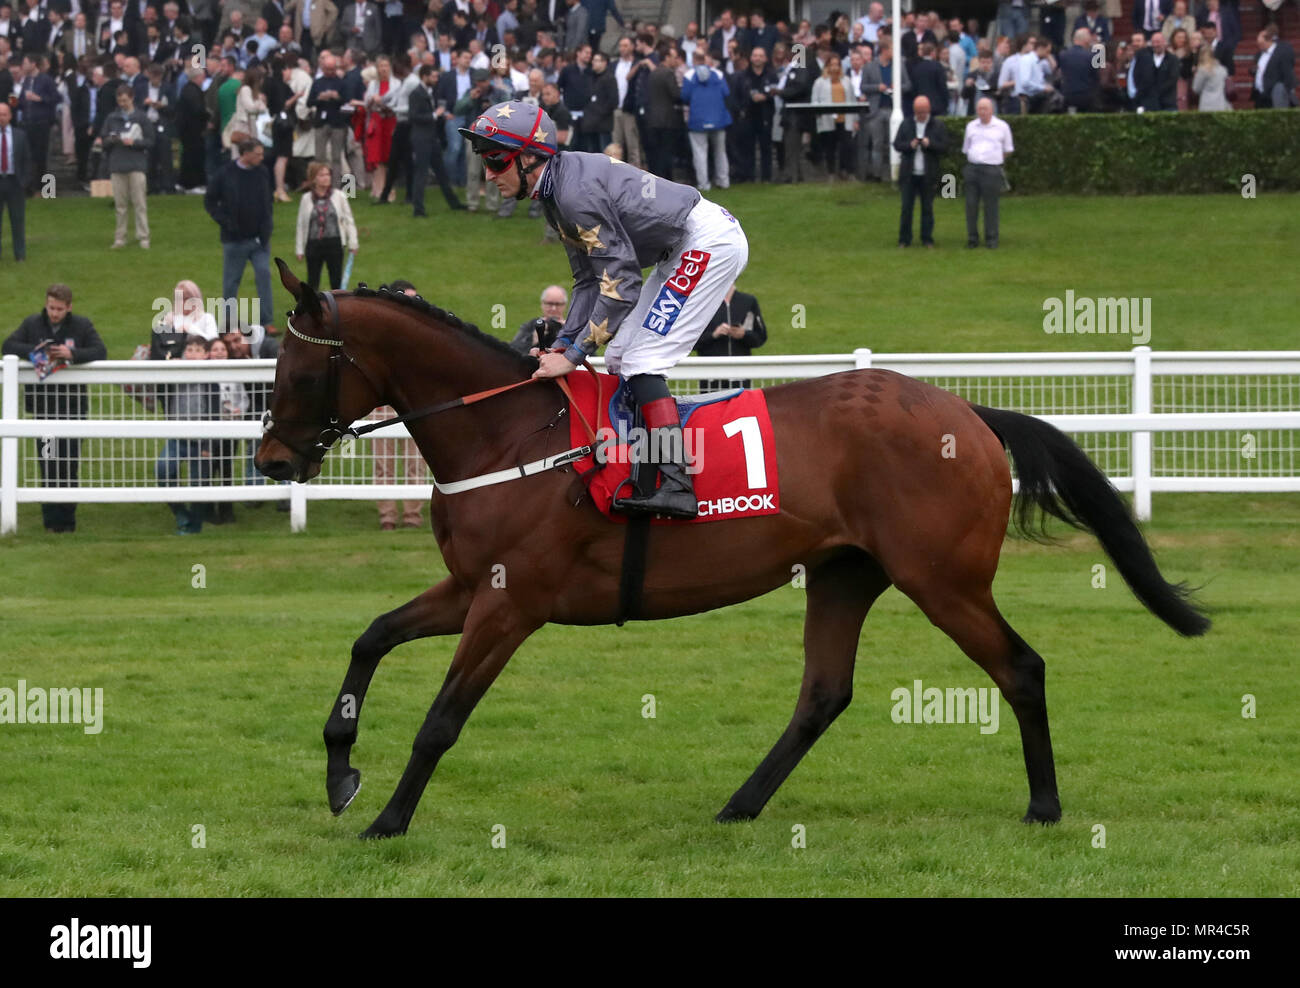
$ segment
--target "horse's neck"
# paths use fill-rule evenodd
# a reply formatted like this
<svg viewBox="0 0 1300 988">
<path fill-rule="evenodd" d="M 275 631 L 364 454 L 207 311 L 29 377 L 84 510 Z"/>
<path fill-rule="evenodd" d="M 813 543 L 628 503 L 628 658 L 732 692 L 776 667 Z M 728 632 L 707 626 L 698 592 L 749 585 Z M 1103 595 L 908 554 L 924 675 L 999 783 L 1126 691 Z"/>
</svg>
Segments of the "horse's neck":
<svg viewBox="0 0 1300 988">
<path fill-rule="evenodd" d="M 453 481 L 498 469 L 511 460 L 523 436 L 543 426 L 555 403 L 544 383 L 524 386 L 470 405 L 412 419 L 406 425 L 426 462 L 438 480 Z M 400 416 L 459 398 L 524 380 L 520 373 L 491 353 L 485 355 L 469 353 L 396 363 L 392 378 L 395 392 L 388 397 Z"/>
</svg>

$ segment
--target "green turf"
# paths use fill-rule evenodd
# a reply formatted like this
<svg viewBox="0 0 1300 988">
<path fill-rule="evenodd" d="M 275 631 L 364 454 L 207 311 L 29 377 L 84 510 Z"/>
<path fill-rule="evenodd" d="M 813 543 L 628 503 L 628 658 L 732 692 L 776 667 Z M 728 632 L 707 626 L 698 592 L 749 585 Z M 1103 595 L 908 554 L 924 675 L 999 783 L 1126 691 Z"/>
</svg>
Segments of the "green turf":
<svg viewBox="0 0 1300 988">
<path fill-rule="evenodd" d="M 853 703 L 754 823 L 720 826 L 711 820 L 784 728 L 799 684 L 802 592 L 789 588 L 727 611 L 619 630 L 546 627 L 521 648 L 438 770 L 407 837 L 377 844 L 354 839 L 387 800 L 451 654 L 451 639 L 406 644 L 384 661 L 366 705 L 354 759 L 365 785 L 345 817 L 333 820 L 324 802 L 322 725 L 342 676 L 350 643 L 374 615 L 407 600 L 444 572 L 428 533 L 377 533 L 371 504 L 313 504 L 309 533 L 289 536 L 283 513 L 241 510 L 237 525 L 187 539 L 159 537 L 163 506 L 84 506 L 75 538 L 44 535 L 27 507 L 21 535 L 0 542 L 0 617 L 5 633 L 0 685 L 99 686 L 106 692 L 103 733 L 87 737 L 77 725 L 0 725 L 0 895 L 584 894 L 589 895 L 1295 895 L 1300 812 L 1295 780 L 1300 700 L 1296 496 L 1158 495 L 1152 536 L 1169 576 L 1201 583 L 1218 621 L 1208 638 L 1182 641 L 1139 607 L 1113 574 L 1104 591 L 1089 586 L 1100 551 L 1085 537 L 1054 548 L 1008 542 L 996 591 L 1012 624 L 1044 655 L 1065 819 L 1053 829 L 1020 824 L 1027 796 L 1018 732 L 1004 702 L 999 733 L 983 736 L 972 725 L 894 725 L 889 692 L 900 685 L 987 686 L 983 674 L 894 590 L 881 599 L 863 631 Z M 1240 716 L 1244 693 L 1257 696 L 1258 719 Z M 658 718 L 641 717 L 643 694 L 655 694 Z M 205 565 L 207 589 L 191 588 L 192 566 Z M 507 847 L 490 847 L 493 825 L 505 825 Z M 206 828 L 206 849 L 190 847 L 193 825 Z M 793 826 L 805 826 L 807 849 L 791 848 Z M 1105 826 L 1106 848 L 1093 848 L 1094 826 Z"/>
<path fill-rule="evenodd" d="M 770 328 L 769 353 L 847 352 L 863 345 L 879 352 L 1126 349 L 1131 340 L 1118 336 L 1056 336 L 1043 333 L 1043 301 L 1073 289 L 1078 297 L 1151 297 L 1152 346 L 1158 349 L 1269 349 L 1297 347 L 1294 279 L 1260 277 L 1260 264 L 1294 262 L 1300 234 L 1300 195 L 1169 197 L 1007 197 L 1002 204 L 1002 249 L 966 251 L 962 201 L 936 201 L 938 252 L 897 249 L 898 196 L 877 186 L 817 184 L 796 187 L 764 186 L 710 193 L 739 217 L 749 236 L 750 261 L 740 286 L 758 296 Z M 126 359 L 138 343 L 147 342 L 154 298 L 169 297 L 177 279 L 194 278 L 207 297 L 221 294 L 221 258 L 217 229 L 193 195 L 149 198 L 153 248 L 109 251 L 114 221 L 111 199 L 31 200 L 28 209 L 28 262 L 22 267 L 0 262 L 0 329 L 6 333 L 40 307 L 46 283 L 65 280 L 76 292 L 75 308 L 94 319 L 115 358 Z M 354 202 L 361 243 L 353 283 L 409 278 L 431 300 L 506 337 L 538 312 L 538 296 L 546 283 L 571 281 L 562 247 L 540 245 L 541 220 L 450 213 L 438 201 L 429 220 L 416 221 L 401 207 Z M 273 253 L 292 261 L 295 203 L 276 205 Z M 277 323 L 291 298 L 276 282 Z M 242 294 L 255 295 L 250 268 Z M 803 328 L 794 328 L 798 305 Z"/>
<path fill-rule="evenodd" d="M 1105 560 L 1094 541 L 1072 536 L 1059 548 L 1008 542 L 996 589 L 1005 615 L 1048 662 L 1048 692 L 1065 819 L 1053 829 L 1019 824 L 1028 797 L 1017 729 L 1005 703 L 997 735 L 966 725 L 894 725 L 890 692 L 901 685 L 988 686 L 984 675 L 894 590 L 881 599 L 864 629 L 853 703 L 754 823 L 720 826 L 711 819 L 784 729 L 800 682 L 802 593 L 790 587 L 725 612 L 621 629 L 544 628 L 523 646 L 443 761 L 406 838 L 374 844 L 354 840 L 390 795 L 451 656 L 452 639 L 409 643 L 384 660 L 366 705 L 354 759 L 365 785 L 345 817 L 335 821 L 325 805 L 322 730 L 354 639 L 374 616 L 414 596 L 445 572 L 428 532 L 379 533 L 371 503 L 312 503 L 306 534 L 290 536 L 285 514 L 239 507 L 237 524 L 181 540 L 162 505 L 82 505 L 74 537 L 43 534 L 36 505 L 20 507 L 20 535 L 0 540 L 0 686 L 103 687 L 105 729 L 92 737 L 74 725 L 0 725 L 0 895 L 773 895 L 1297 895 L 1300 816 L 1294 773 L 1300 746 L 1298 495 L 1156 495 L 1151 535 L 1168 576 L 1201 584 L 1218 623 L 1206 639 L 1183 641 L 1140 608 L 1112 571 L 1107 590 L 1092 589 L 1092 566 Z M 963 251 L 960 203 L 939 202 L 938 253 L 895 249 L 896 199 L 873 187 L 735 189 L 720 196 L 750 231 L 751 266 L 741 286 L 760 295 L 776 352 L 1118 349 L 1127 339 L 1044 335 L 1041 300 L 1065 294 L 1153 296 L 1156 348 L 1295 348 L 1294 285 L 1257 275 L 1261 259 L 1295 256 L 1300 198 L 1006 199 L 1002 251 Z M 150 200 L 154 249 L 110 252 L 111 206 L 92 199 L 30 203 L 28 264 L 0 264 L 0 328 L 37 309 L 47 281 L 68 280 L 119 358 L 147 338 L 152 300 L 184 276 L 216 295 L 220 261 L 215 230 L 192 197 Z M 560 249 L 538 247 L 538 224 L 442 213 L 420 226 L 399 209 L 358 204 L 361 280 L 409 277 L 433 300 L 489 327 L 494 303 L 507 306 L 501 336 L 532 315 L 542 285 L 568 276 Z M 288 255 L 293 207 L 277 207 L 276 251 Z M 807 328 L 789 327 L 793 305 L 807 306 Z M 658 717 L 641 717 L 643 694 L 656 695 Z M 1257 697 L 1258 718 L 1240 716 L 1245 693 Z M 190 587 L 195 564 L 206 566 L 206 589 Z M 490 847 L 495 824 L 506 827 L 506 848 Z M 791 847 L 794 826 L 806 827 L 806 849 Z M 206 848 L 191 847 L 193 826 L 205 827 Z"/>
</svg>

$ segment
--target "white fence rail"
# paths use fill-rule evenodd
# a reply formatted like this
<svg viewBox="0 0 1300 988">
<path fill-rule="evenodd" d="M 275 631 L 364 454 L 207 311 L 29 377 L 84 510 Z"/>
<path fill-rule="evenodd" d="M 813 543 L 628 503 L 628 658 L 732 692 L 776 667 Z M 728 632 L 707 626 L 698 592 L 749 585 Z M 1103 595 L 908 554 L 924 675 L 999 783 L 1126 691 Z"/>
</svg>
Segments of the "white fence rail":
<svg viewBox="0 0 1300 988">
<path fill-rule="evenodd" d="M 1153 491 L 1300 491 L 1300 351 L 1236 352 L 1157 352 L 1138 346 L 1129 352 L 1068 353 L 876 354 L 864 349 L 841 355 L 781 355 L 740 358 L 686 358 L 670 374 L 676 393 L 691 393 L 737 382 L 761 386 L 868 367 L 889 369 L 933 383 L 980 403 L 1034 414 L 1072 434 L 1121 491 L 1133 492 L 1138 517 L 1150 519 Z M 307 500 L 428 499 L 432 480 L 402 425 L 381 429 L 329 455 L 321 476 L 307 485 L 269 485 L 251 469 L 251 453 L 261 435 L 260 418 L 274 379 L 274 361 L 102 361 L 67 369 L 39 384 L 30 365 L 6 355 L 0 377 L 0 533 L 16 531 L 18 503 L 289 500 L 292 529 L 305 528 Z M 200 418 L 166 418 L 171 384 L 224 384 L 247 402 Z M 180 487 L 159 481 L 167 461 L 198 460 L 159 454 L 165 440 L 198 441 L 205 448 L 203 469 Z"/>
</svg>

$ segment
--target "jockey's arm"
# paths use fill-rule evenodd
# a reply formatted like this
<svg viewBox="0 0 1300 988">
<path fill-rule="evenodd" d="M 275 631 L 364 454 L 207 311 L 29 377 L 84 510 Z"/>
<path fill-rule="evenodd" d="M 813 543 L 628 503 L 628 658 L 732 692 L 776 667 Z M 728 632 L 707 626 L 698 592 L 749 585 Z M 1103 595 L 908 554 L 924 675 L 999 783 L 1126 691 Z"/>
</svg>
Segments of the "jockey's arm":
<svg viewBox="0 0 1300 988">
<path fill-rule="evenodd" d="M 591 207 L 575 217 L 580 244 L 565 242 L 575 280 L 568 318 L 556 342 L 556 347 L 564 346 L 566 359 L 579 366 L 613 337 L 639 297 L 641 285 L 641 269 L 635 251 L 612 208 L 601 208 L 602 203 L 593 203 Z"/>
</svg>

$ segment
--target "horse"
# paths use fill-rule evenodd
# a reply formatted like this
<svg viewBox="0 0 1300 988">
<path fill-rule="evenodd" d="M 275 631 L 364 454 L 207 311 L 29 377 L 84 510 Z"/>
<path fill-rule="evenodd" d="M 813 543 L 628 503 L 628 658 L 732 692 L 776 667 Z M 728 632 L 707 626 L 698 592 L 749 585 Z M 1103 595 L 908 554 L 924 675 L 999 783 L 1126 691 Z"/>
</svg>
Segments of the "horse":
<svg viewBox="0 0 1300 988">
<path fill-rule="evenodd" d="M 794 714 L 771 750 L 715 817 L 720 822 L 754 820 L 821 735 L 850 704 L 860 631 L 873 602 L 893 584 L 989 675 L 1017 718 L 1030 791 L 1024 822 L 1055 823 L 1062 816 L 1045 700 L 1045 663 L 1000 614 L 991 590 L 1008 527 L 1041 538 L 1048 515 L 1094 534 L 1139 601 L 1181 636 L 1203 635 L 1211 623 L 1187 586 L 1165 581 L 1123 498 L 1076 444 L 1056 428 L 1026 414 L 985 407 L 898 373 L 865 368 L 764 388 L 775 442 L 779 485 L 779 513 L 700 524 L 676 522 L 652 527 L 646 556 L 639 619 L 655 620 L 714 610 L 766 594 L 804 573 L 807 602 L 803 632 L 804 670 Z M 586 498 L 582 479 L 572 469 L 548 469 L 473 490 L 431 494 L 431 526 L 449 575 L 403 605 L 376 618 L 354 642 L 346 674 L 324 729 L 327 799 L 338 816 L 358 794 L 361 775 L 349 761 L 366 692 L 382 657 L 402 643 L 433 636 L 460 635 L 447 674 L 413 742 L 411 756 L 390 799 L 361 838 L 404 835 L 440 758 L 453 746 L 473 709 L 529 634 L 548 622 L 581 627 L 614 623 L 620 618 L 619 584 L 626 526 L 609 521 Z M 353 421 L 386 404 L 397 410 L 439 484 L 517 467 L 538 446 L 552 444 L 568 403 L 556 380 L 530 379 L 538 362 L 427 301 L 385 289 L 319 293 L 307 287 L 277 258 L 281 281 L 294 298 L 255 464 L 269 479 L 308 482 Z M 1015 511 L 1008 453 L 1021 483 Z"/>
</svg>

